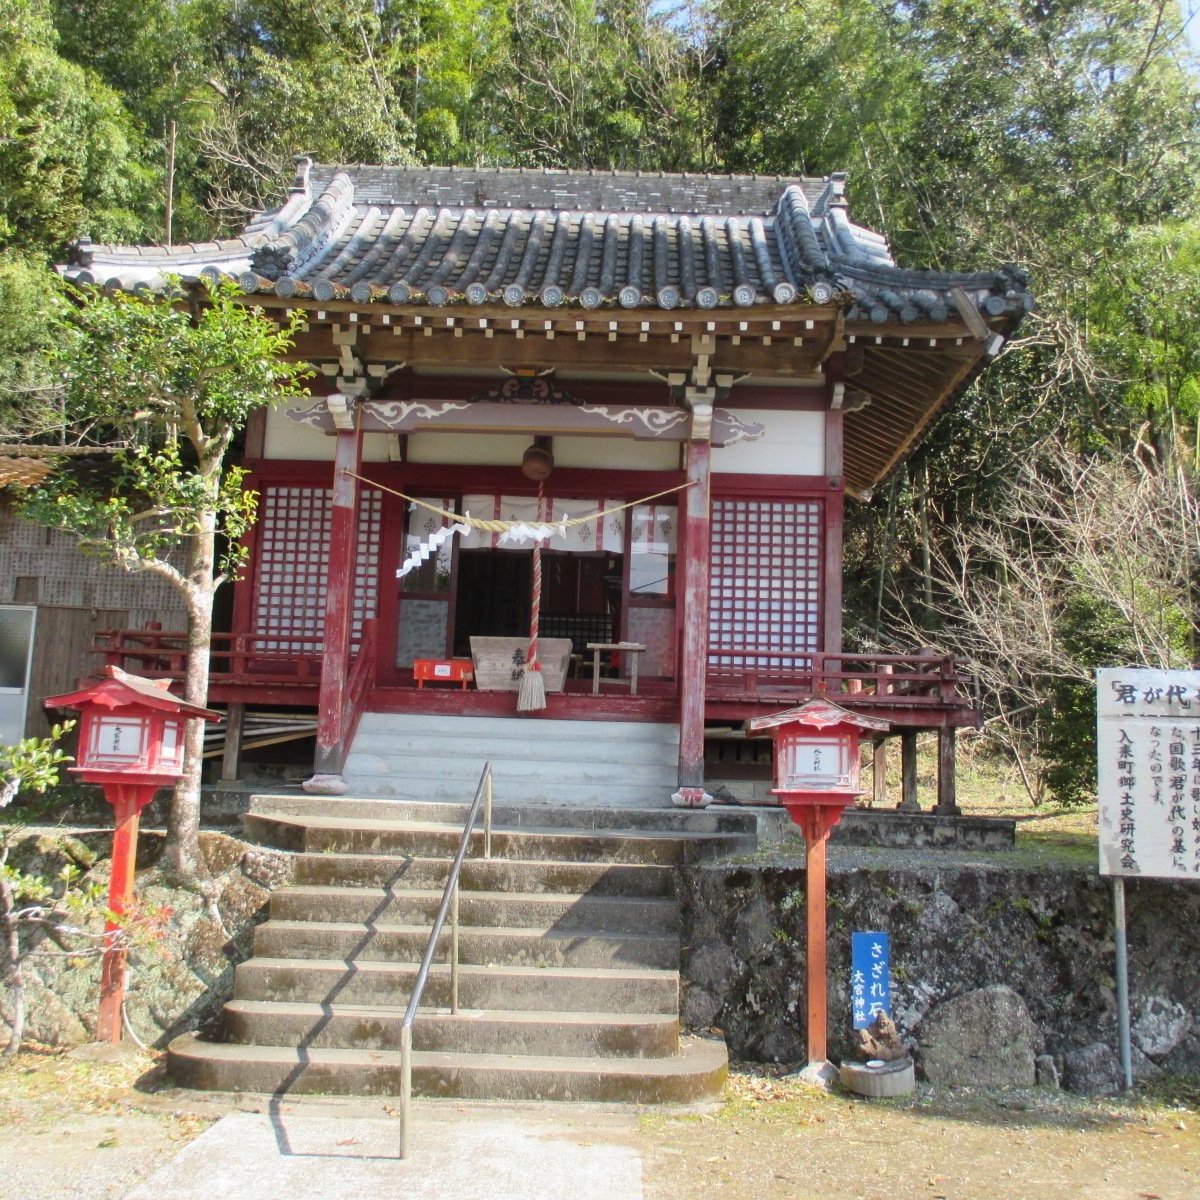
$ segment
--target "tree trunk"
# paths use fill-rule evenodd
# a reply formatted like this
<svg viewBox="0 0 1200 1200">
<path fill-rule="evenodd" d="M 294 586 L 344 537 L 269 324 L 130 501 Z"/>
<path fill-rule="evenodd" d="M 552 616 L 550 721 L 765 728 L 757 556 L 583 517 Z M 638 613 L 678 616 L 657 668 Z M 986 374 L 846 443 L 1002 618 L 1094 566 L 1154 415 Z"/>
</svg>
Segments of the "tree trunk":
<svg viewBox="0 0 1200 1200">
<path fill-rule="evenodd" d="M 207 513 L 201 528 L 193 538 L 186 596 L 188 615 L 188 655 L 184 698 L 191 704 L 207 705 L 209 685 L 215 563 L 215 514 Z M 199 834 L 205 721 L 199 718 L 187 720 L 185 728 L 183 773 L 175 788 L 169 816 L 165 851 L 168 862 L 183 875 L 196 876 L 200 871 Z"/>
</svg>

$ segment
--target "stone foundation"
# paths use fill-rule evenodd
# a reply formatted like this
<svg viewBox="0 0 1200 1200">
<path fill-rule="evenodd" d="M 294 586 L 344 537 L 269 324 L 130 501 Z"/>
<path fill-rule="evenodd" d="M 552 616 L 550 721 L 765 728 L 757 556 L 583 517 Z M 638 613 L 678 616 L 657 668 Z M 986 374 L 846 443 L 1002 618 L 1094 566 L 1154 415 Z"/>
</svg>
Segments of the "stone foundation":
<svg viewBox="0 0 1200 1200">
<path fill-rule="evenodd" d="M 850 932 L 883 929 L 890 933 L 894 1017 L 902 1035 L 920 1050 L 923 1020 L 948 1001 L 996 985 L 1006 985 L 1022 1000 L 1037 1031 L 1029 1040 L 1040 1054 L 1040 1041 L 1064 1080 L 1089 1078 L 1088 1090 L 1100 1090 L 1082 1066 L 1097 1059 L 1096 1043 L 1118 1047 L 1110 885 L 1090 870 L 1017 869 L 1001 865 L 948 865 L 929 853 L 910 865 L 839 865 L 833 852 L 828 878 L 830 1055 L 835 1058 L 852 1056 L 848 970 Z M 693 1026 L 722 1028 L 734 1059 L 793 1062 L 805 1059 L 805 875 L 802 860 L 769 864 L 699 865 L 685 871 L 682 891 L 684 1020 Z M 1137 1075 L 1200 1072 L 1200 889 L 1165 882 L 1131 880 L 1127 885 L 1134 1064 Z"/>
</svg>

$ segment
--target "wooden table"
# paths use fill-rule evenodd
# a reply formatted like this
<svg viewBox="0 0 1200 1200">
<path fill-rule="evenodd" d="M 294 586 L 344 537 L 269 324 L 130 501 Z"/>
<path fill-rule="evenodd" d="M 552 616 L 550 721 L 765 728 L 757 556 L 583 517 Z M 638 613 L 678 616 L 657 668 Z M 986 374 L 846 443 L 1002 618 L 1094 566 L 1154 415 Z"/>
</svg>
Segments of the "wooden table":
<svg viewBox="0 0 1200 1200">
<path fill-rule="evenodd" d="M 630 670 L 628 679 L 618 678 L 607 681 L 618 686 L 629 686 L 631 695 L 636 696 L 638 692 L 639 655 L 647 649 L 646 645 L 628 642 L 615 643 L 586 643 L 586 649 L 592 652 L 592 695 L 599 695 L 600 678 L 600 657 L 602 653 L 609 652 L 626 653 L 630 655 Z"/>
</svg>

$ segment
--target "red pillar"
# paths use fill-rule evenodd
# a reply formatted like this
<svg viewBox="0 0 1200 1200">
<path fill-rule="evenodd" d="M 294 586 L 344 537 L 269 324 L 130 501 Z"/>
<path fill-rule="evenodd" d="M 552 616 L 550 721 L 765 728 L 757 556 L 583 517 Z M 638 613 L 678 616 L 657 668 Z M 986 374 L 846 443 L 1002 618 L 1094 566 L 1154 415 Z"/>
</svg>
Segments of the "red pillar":
<svg viewBox="0 0 1200 1200">
<path fill-rule="evenodd" d="M 826 476 L 830 484 L 824 508 L 823 615 L 822 641 L 826 654 L 839 654 L 842 649 L 844 488 L 843 477 L 843 412 L 830 409 L 826 414 Z"/>
<path fill-rule="evenodd" d="M 115 825 L 112 852 L 108 907 L 112 917 L 106 923 L 101 978 L 101 993 L 97 1027 L 97 1041 L 118 1044 L 122 1039 L 122 1010 L 125 993 L 125 971 L 127 954 L 122 919 L 127 915 L 132 898 L 140 809 L 152 795 L 154 789 L 140 788 L 136 785 L 111 784 Z"/>
<path fill-rule="evenodd" d="M 806 1033 L 809 1064 L 820 1066 L 827 1058 L 828 1000 L 827 983 L 827 884 L 826 851 L 829 835 L 840 819 L 844 805 L 813 805 L 789 809 L 793 819 L 801 826 L 806 844 Z"/>
<path fill-rule="evenodd" d="M 680 747 L 677 791 L 672 798 L 676 805 L 683 807 L 701 807 L 712 801 L 704 788 L 704 720 L 709 611 L 710 509 L 710 442 L 706 439 L 687 441 L 687 477 L 692 486 L 686 490 L 684 538 L 682 649 L 680 667 Z"/>
<path fill-rule="evenodd" d="M 313 777 L 304 783 L 305 790 L 338 794 L 346 790 L 340 776 L 344 763 L 345 692 L 350 658 L 356 555 L 358 535 L 358 481 L 355 476 L 361 469 L 362 430 L 356 418 L 352 428 L 337 429 L 324 624 L 324 646 L 318 704 L 318 720 Z"/>
<path fill-rule="evenodd" d="M 844 414 L 840 406 L 844 390 L 841 380 L 843 368 L 843 355 L 839 353 L 832 356 L 825 368 L 830 405 L 825 414 L 825 438 L 824 471 L 829 484 L 829 490 L 825 504 L 823 580 L 823 618 L 822 643 L 826 654 L 839 654 L 842 648 L 844 482 Z M 834 408 L 835 396 L 839 406 Z"/>
</svg>

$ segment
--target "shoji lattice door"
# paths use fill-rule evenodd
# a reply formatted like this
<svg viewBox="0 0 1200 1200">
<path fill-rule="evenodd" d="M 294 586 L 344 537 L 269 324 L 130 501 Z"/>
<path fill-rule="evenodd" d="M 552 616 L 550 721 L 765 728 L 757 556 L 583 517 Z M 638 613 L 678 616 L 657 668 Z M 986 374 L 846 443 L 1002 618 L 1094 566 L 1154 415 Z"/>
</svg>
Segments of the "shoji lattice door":
<svg viewBox="0 0 1200 1200">
<path fill-rule="evenodd" d="M 294 654 L 319 653 L 323 636 L 331 514 L 330 489 L 318 486 L 267 486 L 262 493 L 257 543 L 253 631 L 261 640 L 258 649 Z M 381 532 L 382 495 L 374 489 L 364 489 L 360 494 L 357 557 L 354 586 L 354 628 L 356 637 L 364 619 L 376 616 Z"/>
<path fill-rule="evenodd" d="M 810 662 L 794 653 L 820 650 L 821 618 L 823 504 L 818 500 L 789 500 L 714 498 L 711 530 L 709 674 L 714 680 L 746 673 L 782 677 L 808 673 Z"/>
</svg>

